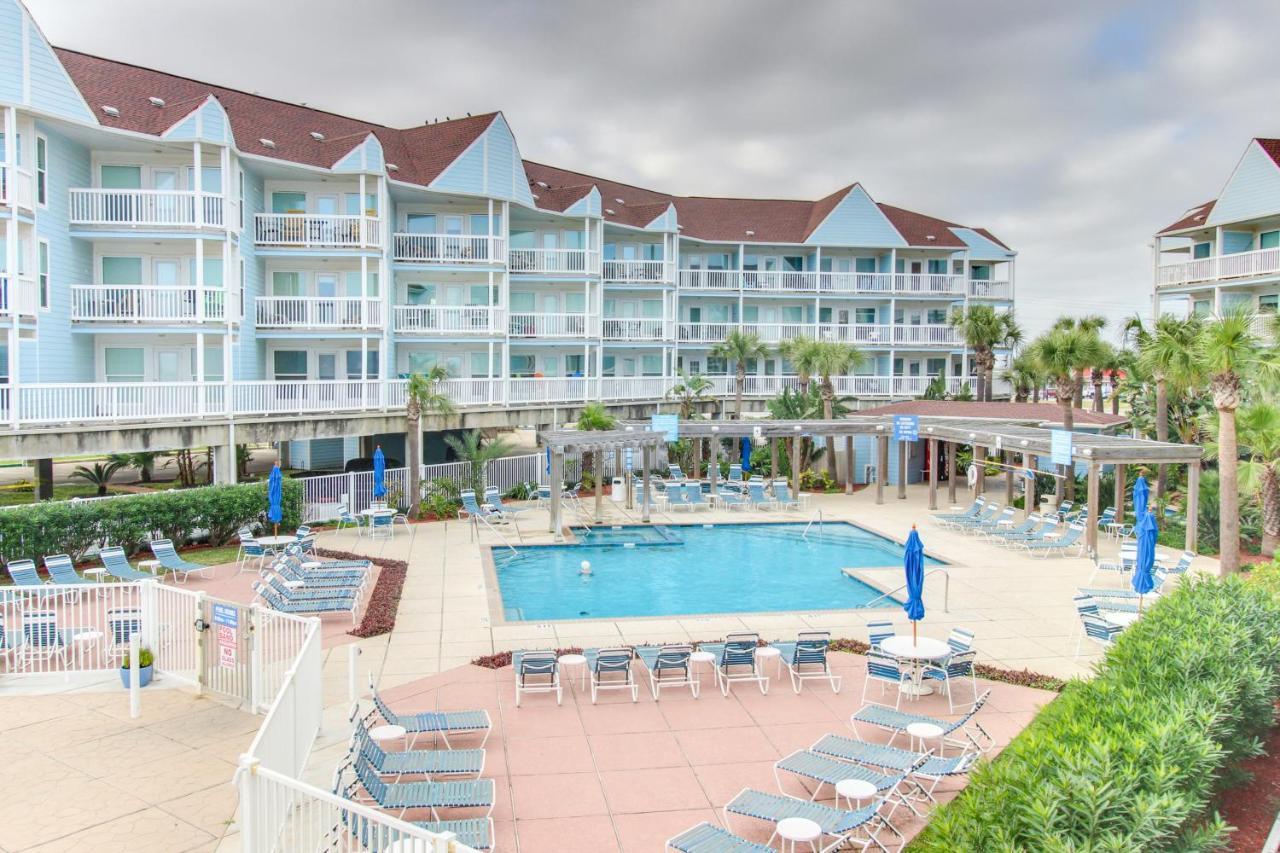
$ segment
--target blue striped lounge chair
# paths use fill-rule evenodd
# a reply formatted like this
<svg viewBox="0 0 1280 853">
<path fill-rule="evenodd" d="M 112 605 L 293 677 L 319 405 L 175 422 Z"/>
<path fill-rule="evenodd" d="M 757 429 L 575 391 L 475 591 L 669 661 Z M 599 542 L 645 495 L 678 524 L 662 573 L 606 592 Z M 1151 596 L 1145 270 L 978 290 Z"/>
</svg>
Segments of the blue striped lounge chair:
<svg viewBox="0 0 1280 853">
<path fill-rule="evenodd" d="M 524 693 L 554 693 L 557 705 L 562 704 L 562 692 L 557 653 L 549 650 L 536 650 L 534 651 L 517 651 L 512 653 L 512 664 L 515 675 L 516 708 L 520 706 L 521 698 Z"/>
<path fill-rule="evenodd" d="M 951 713 L 955 713 L 955 701 L 953 684 L 968 679 L 971 685 L 973 700 L 977 700 L 977 689 L 975 667 L 976 651 L 970 649 L 953 653 L 941 661 L 925 666 L 922 675 L 924 679 L 940 682 L 947 696 Z"/>
<path fill-rule="evenodd" d="M 750 503 L 739 491 L 731 489 L 725 489 L 717 493 L 717 499 L 720 505 L 725 507 L 730 510 L 749 508 Z"/>
<path fill-rule="evenodd" d="M 940 523 L 949 520 L 976 516 L 981 510 L 985 504 L 985 498 L 979 498 L 974 500 L 970 507 L 960 512 L 940 513 L 935 513 L 930 516 L 932 519 Z"/>
<path fill-rule="evenodd" d="M 305 579 L 340 579 L 351 585 L 365 581 L 370 576 L 369 565 L 344 567 L 343 563 L 354 563 L 358 561 L 321 561 L 315 560 L 305 561 L 295 556 L 288 555 L 277 558 L 271 565 L 271 569 L 278 571 L 280 566 L 285 566 Z"/>
<path fill-rule="evenodd" d="M 1092 587 L 1079 588 L 1077 598 L 1084 596 L 1098 600 L 1099 606 L 1102 610 L 1124 611 L 1131 609 L 1136 610 L 1135 602 L 1141 597 L 1148 599 L 1155 599 L 1162 593 L 1169 577 L 1169 570 L 1161 567 L 1154 570 L 1153 575 L 1154 586 L 1151 592 L 1141 596 L 1131 589 L 1096 588 Z"/>
<path fill-rule="evenodd" d="M 460 499 L 463 505 L 461 514 L 474 522 L 481 520 L 493 523 L 501 520 L 501 513 L 480 505 L 477 501 L 475 490 L 469 489 L 460 491 Z"/>
<path fill-rule="evenodd" d="M 755 633 L 735 633 L 727 635 L 724 643 L 703 644 L 699 646 L 700 650 L 710 652 L 716 656 L 715 667 L 717 681 L 724 696 L 728 696 L 734 682 L 755 682 L 763 695 L 768 693 L 769 677 L 763 671 L 756 653 L 759 645 L 759 635 Z"/>
<path fill-rule="evenodd" d="M 400 714 L 390 708 L 374 687 L 371 676 L 370 681 L 370 691 L 377 712 L 387 724 L 403 726 L 410 737 L 410 746 L 419 734 L 439 735 L 448 748 L 452 748 L 449 739 L 450 734 L 455 736 L 482 733 L 480 748 L 484 747 L 493 726 L 487 710 L 434 711 Z"/>
<path fill-rule="evenodd" d="M 365 573 L 322 572 L 310 572 L 302 569 L 296 561 L 280 560 L 273 563 L 266 571 L 274 571 L 287 581 L 303 584 L 304 588 L 350 589 L 363 590 L 369 578 Z"/>
<path fill-rule="evenodd" d="M 640 646 L 635 649 L 635 654 L 647 672 L 652 696 L 656 701 L 660 699 L 660 692 L 663 687 L 689 687 L 695 700 L 699 696 L 700 682 L 694 674 L 691 661 L 692 644 L 672 644 L 661 646 Z"/>
<path fill-rule="evenodd" d="M 892 622 L 888 621 L 875 621 L 867 623 L 868 637 L 869 647 L 874 650 L 878 650 L 883 640 L 893 636 L 895 632 Z"/>
<path fill-rule="evenodd" d="M 142 632 L 142 610 L 135 608 L 114 608 L 108 610 L 106 616 L 107 627 L 106 632 L 106 638 L 108 655 L 114 658 L 122 658 L 128 653 L 131 637 Z"/>
<path fill-rule="evenodd" d="M 22 615 L 22 641 L 18 651 L 23 669 L 28 668 L 39 659 L 46 664 L 55 659 L 65 667 L 68 663 L 68 653 L 72 632 L 59 626 L 58 612 L 53 610 L 25 611 Z"/>
<path fill-rule="evenodd" d="M 687 479 L 679 464 L 669 463 L 668 466 L 668 471 L 672 480 L 683 481 Z"/>
<path fill-rule="evenodd" d="M 410 840 L 406 834 L 378 826 L 343 807 L 340 811 L 340 824 L 335 825 L 328 844 L 321 844 L 325 849 L 370 851 L 399 849 L 426 850 L 432 842 L 415 839 Z M 484 817 L 425 821 L 415 820 L 407 821 L 413 826 L 435 834 L 452 833 L 457 843 L 471 849 L 486 851 L 494 850 L 494 825 L 492 816 Z M 342 771 L 334 776 L 333 795 L 338 798 L 353 800 L 358 789 L 354 781 L 344 787 Z"/>
<path fill-rule="evenodd" d="M 927 760 L 929 753 L 922 754 L 916 763 L 908 768 L 886 774 L 859 763 L 853 763 L 802 749 L 794 752 L 778 760 L 773 767 L 779 791 L 785 791 L 787 786 L 783 782 L 781 772 L 789 773 L 800 778 L 810 800 L 816 800 L 825 785 L 834 786 L 845 780 L 856 780 L 868 782 L 875 787 L 876 795 L 891 806 L 887 817 L 891 817 L 898 805 L 906 805 L 917 817 L 923 814 L 900 789 L 908 779 Z M 803 780 L 809 780 L 817 784 L 810 793 Z"/>
<path fill-rule="evenodd" d="M 184 583 L 192 573 L 199 573 L 201 577 L 208 578 L 211 567 L 184 560 L 177 553 L 171 540 L 167 539 L 159 539 L 149 542 L 150 548 L 156 559 L 160 561 L 162 567 L 174 576 L 177 581 Z"/>
<path fill-rule="evenodd" d="M 886 823 L 878 814 L 879 802 L 851 811 L 785 795 L 744 788 L 723 808 L 726 826 L 730 826 L 729 815 L 735 815 L 775 824 L 787 818 L 802 818 L 811 820 L 821 827 L 823 837 L 830 837 L 831 843 L 819 843 L 819 849 L 824 853 L 840 849 L 861 848 L 864 852 L 873 846 L 883 851 L 888 850 L 877 838 L 877 829 Z M 776 829 L 769 840 L 771 844 L 777 835 Z"/>
<path fill-rule="evenodd" d="M 1013 520 L 1017 509 L 1006 505 L 996 516 L 984 522 L 965 528 L 965 532 L 974 534 L 980 537 L 988 536 L 999 530 L 1006 529 L 1013 526 Z"/>
<path fill-rule="evenodd" d="M 483 773 L 486 757 L 485 749 L 437 750 L 418 750 L 412 749 L 390 752 L 383 750 L 377 741 L 370 737 L 367 719 L 359 716 L 359 706 L 355 705 L 352 710 L 351 719 L 355 722 L 347 756 L 354 760 L 357 755 L 369 764 L 379 776 L 395 777 L 397 781 L 404 775 L 443 776 L 469 776 L 479 778 Z"/>
<path fill-rule="evenodd" d="M 772 484 L 772 492 L 776 506 L 782 509 L 793 511 L 800 511 L 804 504 L 804 496 L 791 497 L 787 481 L 780 479 L 775 479 Z"/>
<path fill-rule="evenodd" d="M 958 720 L 949 721 L 902 711 L 875 704 L 867 704 L 851 716 L 851 724 L 856 734 L 861 738 L 858 728 L 859 723 L 891 732 L 889 746 L 901 734 L 906 734 L 907 727 L 913 723 L 929 723 L 941 729 L 940 747 L 950 744 L 964 749 L 973 748 L 985 753 L 995 742 L 975 718 L 990 697 L 990 689 L 979 695 L 972 708 Z M 964 738 L 951 736 L 957 734 Z"/>
<path fill-rule="evenodd" d="M 1010 537 L 1020 536 L 1031 532 L 1041 523 L 1039 515 L 1033 514 L 1017 524 L 1007 525 L 985 532 L 981 535 L 997 543 Z"/>
<path fill-rule="evenodd" d="M 65 554 L 45 556 L 44 561 L 46 572 L 54 583 L 66 585 L 81 585 L 93 582 L 79 575 L 75 570 L 70 556 Z"/>
<path fill-rule="evenodd" d="M 873 648 L 867 653 L 866 660 L 867 673 L 864 683 L 864 690 L 862 700 L 865 703 L 872 701 L 868 696 L 873 681 L 880 684 L 880 696 L 882 700 L 886 686 L 890 685 L 894 686 L 895 708 L 900 707 L 902 693 L 901 686 L 911 679 L 911 674 L 894 656 Z"/>
<path fill-rule="evenodd" d="M 1167 567 L 1169 573 L 1175 575 L 1180 575 L 1185 573 L 1190 567 L 1197 554 L 1192 551 L 1183 551 L 1176 564 L 1171 567 Z M 1158 565 L 1163 565 L 1163 559 L 1158 556 L 1156 561 Z"/>
<path fill-rule="evenodd" d="M 11 629 L 11 623 L 6 620 L 6 609 L 0 606 L 0 660 L 11 666 L 21 651 L 22 643 L 22 631 Z M 0 604 L 8 604 L 8 598 L 0 598 Z"/>
<path fill-rule="evenodd" d="M 252 587 L 256 595 L 272 609 L 285 613 L 296 615 L 317 615 L 341 612 L 350 614 L 353 626 L 356 622 L 356 609 L 354 601 L 350 599 L 302 599 L 296 600 L 284 597 L 270 587 L 254 581 Z"/>
<path fill-rule="evenodd" d="M 360 590 L 352 587 L 320 588 L 288 583 L 281 577 L 272 573 L 267 569 L 263 569 L 258 576 L 283 598 L 291 601 L 336 600 L 345 601 L 353 607 L 359 602 Z"/>
<path fill-rule="evenodd" d="M 1057 551 L 1061 557 L 1068 549 L 1077 548 L 1082 551 L 1085 543 L 1080 540 L 1085 528 L 1079 525 L 1073 524 L 1060 536 L 1033 542 L 1022 543 L 1021 547 L 1031 553 L 1046 557 Z"/>
<path fill-rule="evenodd" d="M 748 502 L 753 509 L 766 510 L 776 506 L 775 501 L 765 495 L 763 481 L 753 480 L 747 483 L 748 497 Z"/>
<path fill-rule="evenodd" d="M 1113 612 L 1126 612 L 1135 613 L 1139 611 L 1135 592 L 1135 598 L 1131 600 L 1121 598 L 1101 599 L 1094 593 L 1107 591 L 1082 589 L 1073 598 L 1073 603 L 1078 615 L 1079 620 L 1073 629 L 1071 636 L 1079 636 L 1075 655 L 1079 656 L 1083 638 L 1083 616 L 1089 616 L 1107 620 L 1104 611 Z"/>
<path fill-rule="evenodd" d="M 1056 511 L 1057 516 L 1060 521 L 1065 521 L 1072 515 L 1073 503 L 1072 501 L 1063 501 L 1058 507 Z"/>
<path fill-rule="evenodd" d="M 787 670 L 790 676 L 794 692 L 800 694 L 804 680 L 825 680 L 829 682 L 834 693 L 840 693 L 842 678 L 830 670 L 828 655 L 830 640 L 830 632 L 822 631 L 799 632 L 795 642 L 775 642 L 770 645 L 779 650 L 781 663 Z"/>
<path fill-rule="evenodd" d="M 1082 643 L 1086 637 L 1098 643 L 1104 650 L 1110 648 L 1116 638 L 1123 630 L 1124 626 L 1113 623 L 1107 620 L 1101 615 L 1091 615 L 1081 611 L 1080 616 L 1083 631 L 1077 644 L 1076 656 L 1079 657 Z"/>
<path fill-rule="evenodd" d="M 99 553 L 99 560 L 110 575 L 118 580 L 127 581 L 154 580 L 154 576 L 146 573 L 140 572 L 132 568 L 129 564 L 122 546 L 102 548 Z"/>
<path fill-rule="evenodd" d="M 691 508 L 692 504 L 686 496 L 685 488 L 683 483 L 667 483 L 665 493 L 667 504 L 666 509 L 671 510 L 681 508 Z"/>
<path fill-rule="evenodd" d="M 630 647 L 619 646 L 584 650 L 583 654 L 586 659 L 586 665 L 590 680 L 592 703 L 596 704 L 599 692 L 603 690 L 629 690 L 633 702 L 638 701 L 638 686 L 631 668 L 631 664 L 634 653 Z"/>
<path fill-rule="evenodd" d="M 939 782 L 944 778 L 967 774 L 978 759 L 979 753 L 969 750 L 952 757 L 934 756 L 930 753 L 920 753 L 828 733 L 809 748 L 811 752 L 861 764 L 893 771 L 904 772 L 914 767 L 912 783 L 926 800 L 934 801 L 933 792 Z M 923 779 L 931 783 L 926 789 L 918 780 Z M 924 762 L 920 762 L 921 757 L 927 758 Z"/>
<path fill-rule="evenodd" d="M 367 559 L 321 559 L 315 555 L 304 554 L 296 544 L 290 544 L 284 550 L 284 556 L 296 560 L 304 570 L 342 571 L 367 573 L 371 569 L 372 563 Z"/>
<path fill-rule="evenodd" d="M 686 484 L 684 491 L 685 497 L 691 509 L 711 509 L 711 503 L 705 499 L 699 483 L 692 482 Z"/>
<path fill-rule="evenodd" d="M 486 503 L 492 506 L 505 517 L 515 519 L 529 510 L 521 508 L 518 508 L 504 503 L 499 490 L 495 487 L 490 487 L 485 490 L 484 496 Z"/>
<path fill-rule="evenodd" d="M 671 851 L 678 853 L 776 853 L 770 846 L 747 840 L 709 822 L 702 822 L 667 840 L 664 846 L 664 853 Z"/>
<path fill-rule="evenodd" d="M 1004 535 L 995 541 L 1003 547 L 1010 549 L 1016 548 L 1026 542 L 1043 541 L 1052 535 L 1057 535 L 1060 525 L 1055 517 L 1047 518 L 1041 517 L 1037 520 L 1038 525 L 1028 532 L 1016 534 L 1011 533 Z"/>
<path fill-rule="evenodd" d="M 743 473 L 742 464 L 734 463 L 729 465 L 727 481 L 732 482 L 739 482 L 743 481 Z"/>
<path fill-rule="evenodd" d="M 1095 560 L 1095 569 L 1090 578 L 1090 584 L 1094 581 L 1099 572 L 1116 572 L 1123 576 L 1133 571 L 1136 566 L 1137 556 L 1137 541 L 1126 541 L 1121 544 L 1117 558 L 1110 560 Z"/>
<path fill-rule="evenodd" d="M 7 571 L 15 585 L 27 587 L 37 587 L 45 585 L 38 574 L 34 560 L 27 559 L 9 561 L 6 565 Z"/>
<path fill-rule="evenodd" d="M 410 809 L 429 809 L 436 820 L 440 820 L 440 809 L 483 809 L 486 817 L 491 813 L 495 800 L 495 785 L 492 779 L 398 782 L 385 782 L 370 763 L 358 755 L 352 763 L 359 786 L 365 792 L 363 797 L 356 793 L 354 786 L 347 789 L 347 799 L 370 802 L 401 817 Z"/>
<path fill-rule="evenodd" d="M 996 518 L 1004 508 L 993 502 L 988 502 L 979 514 L 970 518 L 956 519 L 949 521 L 946 526 L 957 530 L 964 531 L 978 527 Z"/>
</svg>

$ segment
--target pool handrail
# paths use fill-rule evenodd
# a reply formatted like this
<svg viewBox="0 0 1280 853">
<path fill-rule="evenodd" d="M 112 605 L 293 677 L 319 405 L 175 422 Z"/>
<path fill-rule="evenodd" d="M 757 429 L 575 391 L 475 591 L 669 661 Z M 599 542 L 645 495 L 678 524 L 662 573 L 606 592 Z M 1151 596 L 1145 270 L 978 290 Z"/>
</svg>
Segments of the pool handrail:
<svg viewBox="0 0 1280 853">
<path fill-rule="evenodd" d="M 922 595 L 924 582 L 933 574 L 940 573 L 944 576 L 944 612 L 949 612 L 949 587 L 950 577 L 948 572 L 943 567 L 936 567 L 925 572 L 922 582 Z M 884 593 L 861 607 L 867 609 L 873 607 L 878 602 L 906 589 L 906 583 Z"/>
</svg>

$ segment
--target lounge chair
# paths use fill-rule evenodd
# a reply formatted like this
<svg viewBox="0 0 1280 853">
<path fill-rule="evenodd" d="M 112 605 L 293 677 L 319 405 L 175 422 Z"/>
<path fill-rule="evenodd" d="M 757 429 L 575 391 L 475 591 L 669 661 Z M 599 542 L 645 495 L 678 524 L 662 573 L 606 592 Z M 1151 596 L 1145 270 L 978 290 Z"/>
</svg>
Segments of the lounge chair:
<svg viewBox="0 0 1280 853">
<path fill-rule="evenodd" d="M 149 543 L 152 552 L 163 568 L 172 573 L 178 582 L 185 583 L 192 573 L 199 573 L 203 578 L 207 578 L 212 567 L 187 561 L 179 557 L 170 539 L 157 539 Z"/>
<path fill-rule="evenodd" d="M 994 540 L 1003 547 L 1011 549 L 1028 542 L 1044 541 L 1059 535 L 1060 525 L 1056 518 L 1049 519 L 1041 518 L 1038 526 L 1028 532 L 1017 534 L 1007 533 Z"/>
<path fill-rule="evenodd" d="M 1095 569 L 1090 578 L 1091 584 L 1100 571 L 1115 572 L 1124 575 L 1135 570 L 1137 559 L 1137 543 L 1133 541 L 1121 543 L 1118 558 L 1111 560 L 1095 559 Z"/>
<path fill-rule="evenodd" d="M 306 554 L 294 543 L 285 547 L 282 558 L 291 558 L 297 561 L 307 571 L 315 570 L 332 571 L 339 570 L 367 573 L 372 567 L 371 561 L 367 559 L 321 559 L 317 556 Z"/>
<path fill-rule="evenodd" d="M 694 648 L 688 644 L 674 644 L 661 646 L 640 646 L 635 649 L 635 654 L 645 668 L 648 675 L 651 693 L 656 702 L 660 697 L 660 692 L 663 687 L 690 687 L 694 699 L 698 698 L 700 687 L 699 681 L 694 674 L 690 657 Z"/>
<path fill-rule="evenodd" d="M 1171 571 L 1163 567 L 1157 567 L 1153 573 L 1153 579 L 1154 585 L 1151 591 L 1142 596 L 1131 589 L 1123 589 L 1087 587 L 1077 589 L 1078 593 L 1098 599 L 1119 600 L 1130 602 L 1135 602 L 1141 597 L 1148 599 L 1156 599 L 1163 591 L 1164 586 L 1168 581 Z M 1102 608 L 1115 610 L 1124 609 L 1113 606 Z"/>
<path fill-rule="evenodd" d="M 759 645 L 759 635 L 755 633 L 736 633 L 727 635 L 725 642 L 721 643 L 700 644 L 699 649 L 716 655 L 715 671 L 722 694 L 727 697 L 734 682 L 755 682 L 763 695 L 768 693 L 769 678 L 762 670 L 756 653 Z"/>
<path fill-rule="evenodd" d="M 68 661 L 68 652 L 73 632 L 59 626 L 58 613 L 52 610 L 27 611 L 22 614 L 22 642 L 17 651 L 23 668 L 28 668 L 38 659 L 47 665 L 50 661 L 56 659 L 66 668 Z"/>
<path fill-rule="evenodd" d="M 337 572 L 306 571 L 293 561 L 277 561 L 265 570 L 277 573 L 288 582 L 300 583 L 306 588 L 317 589 L 321 588 L 334 589 L 354 589 L 363 590 L 368 583 L 368 576 L 364 574 L 348 574 Z"/>
<path fill-rule="evenodd" d="M 789 796 L 744 788 L 723 808 L 726 827 L 730 813 L 774 824 L 787 818 L 802 818 L 811 820 L 820 826 L 823 834 L 832 838 L 832 843 L 818 846 L 822 853 L 850 847 L 859 847 L 864 851 L 874 846 L 883 851 L 887 850 L 870 827 L 874 824 L 887 824 L 878 814 L 879 802 L 852 811 L 804 800 Z M 866 833 L 866 837 L 855 836 L 859 829 Z M 769 841 L 771 843 L 777 834 L 775 830 Z"/>
<path fill-rule="evenodd" d="M 44 585 L 44 581 L 39 577 L 34 560 L 28 559 L 10 561 L 6 566 L 8 573 L 16 586 L 37 587 Z"/>
<path fill-rule="evenodd" d="M 679 483 L 668 483 L 665 490 L 666 502 L 667 500 L 666 509 L 671 510 L 682 508 L 692 508 L 692 504 L 689 500 L 686 495 L 684 486 Z"/>
<path fill-rule="evenodd" d="M 698 483 L 688 483 L 684 490 L 685 498 L 691 509 L 711 509 L 711 503 L 706 500 Z"/>
<path fill-rule="evenodd" d="M 917 817 L 923 813 L 898 789 L 917 769 L 925 763 L 931 753 L 921 754 L 916 763 L 909 768 L 889 774 L 882 773 L 864 765 L 836 759 L 807 750 L 797 750 L 774 763 L 774 774 L 780 791 L 785 789 L 780 772 L 786 772 L 817 783 L 810 795 L 810 800 L 816 800 L 824 785 L 834 786 L 843 781 L 856 780 L 868 782 L 875 787 L 876 794 L 890 805 L 889 818 L 899 804 L 906 805 Z"/>
<path fill-rule="evenodd" d="M 866 705 L 851 716 L 851 725 L 860 738 L 858 722 L 891 732 L 889 746 L 899 734 L 906 734 L 907 727 L 913 723 L 929 723 L 941 729 L 941 743 L 955 745 L 965 749 L 972 747 L 986 753 L 994 744 L 994 740 L 974 718 L 990 697 L 990 689 L 978 696 L 972 708 L 958 720 L 948 721 L 871 704 Z M 964 740 L 947 737 L 956 732 L 964 736 Z"/>
<path fill-rule="evenodd" d="M 1175 575 L 1180 575 L 1185 573 L 1190 567 L 1192 562 L 1197 555 L 1192 551 L 1183 551 L 1176 564 L 1171 567 L 1166 567 L 1169 573 Z M 1164 560 L 1158 556 L 1156 562 L 1158 566 L 1163 566 Z"/>
<path fill-rule="evenodd" d="M 495 487 L 490 487 L 486 489 L 484 494 L 485 502 L 493 507 L 504 516 L 514 520 L 529 510 L 515 507 L 504 503 L 499 490 Z"/>
<path fill-rule="evenodd" d="M 66 585 L 79 585 L 94 583 L 79 575 L 75 570 L 70 556 L 65 554 L 45 556 L 44 561 L 46 572 L 54 583 Z"/>
<path fill-rule="evenodd" d="M 285 566 L 307 579 L 341 579 L 351 585 L 366 580 L 370 574 L 368 567 L 361 568 L 353 567 L 343 567 L 339 561 L 305 561 L 290 554 L 277 558 L 269 567 L 278 571 L 278 567 Z"/>
<path fill-rule="evenodd" d="M 775 479 L 772 484 L 772 489 L 775 505 L 783 510 L 800 511 L 805 507 L 806 496 L 791 497 L 788 484 L 785 480 Z"/>
<path fill-rule="evenodd" d="M 1073 515 L 1072 511 L 1073 505 L 1073 501 L 1064 501 L 1057 507 L 1056 514 L 1060 521 L 1066 521 L 1069 516 Z"/>
<path fill-rule="evenodd" d="M 1088 637 L 1101 645 L 1104 650 L 1110 647 L 1118 635 L 1124 630 L 1124 626 L 1110 622 L 1100 615 L 1091 615 L 1087 613 L 1080 613 L 1080 618 L 1083 630 L 1077 644 L 1076 657 L 1080 656 L 1080 648 L 1084 638 Z"/>
<path fill-rule="evenodd" d="M 137 571 L 130 566 L 121 546 L 102 548 L 99 553 L 99 560 L 110 575 L 122 581 L 131 581 L 152 580 L 156 579 L 153 575 Z"/>
<path fill-rule="evenodd" d="M 900 707 L 903 685 L 912 679 L 910 671 L 902 666 L 896 657 L 873 648 L 867 653 L 866 660 L 867 673 L 864 682 L 864 691 L 862 699 L 864 703 L 872 701 L 868 697 L 870 686 L 873 681 L 880 683 L 881 699 L 887 685 L 894 686 L 895 709 Z"/>
<path fill-rule="evenodd" d="M 717 493 L 717 499 L 720 504 L 730 510 L 748 508 L 751 504 L 739 491 L 726 489 Z"/>
<path fill-rule="evenodd" d="M 558 657 L 554 651 L 543 651 L 517 651 L 512 653 L 512 664 L 515 674 L 516 707 L 520 706 L 521 696 L 525 693 L 554 693 L 557 705 L 562 704 L 562 688 L 558 666 Z"/>
<path fill-rule="evenodd" d="M 671 479 L 679 481 L 683 481 L 687 479 L 679 464 L 669 463 L 668 466 L 668 471 Z"/>
<path fill-rule="evenodd" d="M 354 608 L 360 598 L 360 587 L 310 587 L 298 582 L 288 582 L 268 569 L 262 569 L 258 576 L 281 596 L 289 601 L 306 601 L 321 600 L 346 601 Z"/>
<path fill-rule="evenodd" d="M 747 500 L 752 509 L 766 510 L 777 506 L 776 502 L 764 494 L 763 481 L 756 481 L 754 479 L 747 484 L 748 496 Z"/>
<path fill-rule="evenodd" d="M 355 796 L 352 786 L 347 789 L 347 799 L 370 801 L 385 810 L 396 812 L 400 818 L 410 809 L 429 809 L 435 819 L 440 820 L 439 809 L 483 808 L 486 816 L 491 813 L 495 800 L 495 785 L 493 779 L 459 780 L 450 781 L 386 782 L 382 780 L 372 765 L 358 755 L 350 765 L 354 768 L 356 778 L 366 794 L 363 798 Z M 338 775 L 340 779 L 344 768 L 340 768 Z"/>
<path fill-rule="evenodd" d="M 747 840 L 709 822 L 702 822 L 667 840 L 664 846 L 664 851 L 676 851 L 676 853 L 777 853 L 771 847 Z"/>
<path fill-rule="evenodd" d="M 351 614 L 353 626 L 356 622 L 356 602 L 351 599 L 293 599 L 284 597 L 275 590 L 254 580 L 252 587 L 254 591 L 271 609 L 295 615 L 315 615 L 341 612 Z"/>
<path fill-rule="evenodd" d="M 1034 514 L 1016 524 L 1006 525 L 988 531 L 984 531 L 981 535 L 993 541 L 998 542 L 1008 537 L 1019 536 L 1029 533 L 1041 524 L 1039 515 Z"/>
<path fill-rule="evenodd" d="M 933 800 L 933 791 L 943 778 L 967 774 L 979 756 L 977 752 L 967 751 L 953 757 L 940 757 L 927 753 L 920 753 L 828 733 L 810 747 L 810 751 L 842 760 L 902 772 L 914 769 L 913 777 L 925 779 L 933 783 L 927 788 L 915 782 L 917 787 L 928 800 Z M 920 762 L 921 757 L 927 758 L 924 762 Z"/>
<path fill-rule="evenodd" d="M 828 658 L 828 649 L 830 642 L 830 632 L 822 631 L 799 632 L 796 642 L 775 642 L 770 644 L 779 651 L 781 663 L 786 667 L 791 679 L 794 692 L 800 694 L 804 680 L 827 680 L 835 694 L 840 692 L 842 678 L 831 671 Z"/>
<path fill-rule="evenodd" d="M 459 517 L 465 517 L 475 522 L 482 520 L 491 523 L 499 523 L 503 521 L 502 513 L 478 504 L 475 491 L 471 489 L 465 489 L 460 492 L 460 499 L 463 505 Z M 373 518 L 377 518 L 376 514 Z"/>
<path fill-rule="evenodd" d="M 974 517 L 979 513 L 985 504 L 985 499 L 979 497 L 971 504 L 969 508 L 961 512 L 941 513 L 935 513 L 930 516 L 933 520 L 940 522 L 947 520 Z"/>
<path fill-rule="evenodd" d="M 1075 547 L 1083 551 L 1084 543 L 1080 540 L 1085 528 L 1073 524 L 1060 537 L 1022 543 L 1021 547 L 1025 549 L 1030 553 L 1037 554 L 1046 557 L 1055 551 L 1064 553 L 1069 549 Z"/>
<path fill-rule="evenodd" d="M 492 723 L 487 711 L 483 709 L 475 710 L 424 712 L 400 714 L 392 710 L 381 697 L 370 678 L 370 690 L 375 707 L 384 721 L 389 724 L 402 726 L 410 736 L 410 746 L 419 734 L 439 734 L 447 747 L 452 748 L 449 742 L 449 735 L 484 733 L 479 748 L 484 747 L 492 728 Z"/>
<path fill-rule="evenodd" d="M 587 649 L 583 651 L 590 680 L 592 704 L 596 703 L 600 690 L 629 690 L 633 702 L 638 701 L 638 685 L 635 680 L 631 668 L 631 663 L 634 653 L 630 647 L 617 646 L 594 649 Z"/>
<path fill-rule="evenodd" d="M 130 640 L 133 635 L 142 631 L 142 610 L 135 608 L 114 608 L 107 611 L 107 626 L 106 637 L 108 654 L 114 658 L 122 658 L 129 652 Z"/>
<path fill-rule="evenodd" d="M 742 465 L 738 463 L 733 463 L 729 465 L 728 474 L 726 481 L 739 483 L 743 481 L 743 472 Z"/>
<path fill-rule="evenodd" d="M 349 719 L 355 723 L 347 757 L 354 759 L 358 755 L 372 766 L 378 775 L 400 777 L 406 775 L 445 776 L 481 776 L 485 765 L 486 753 L 484 749 L 440 750 L 407 750 L 387 752 L 369 734 L 367 719 L 359 716 L 359 705 L 354 705 Z"/>
<path fill-rule="evenodd" d="M 946 526 L 954 529 L 963 531 L 976 528 L 996 518 L 1004 508 L 994 503 L 988 503 L 979 514 L 970 518 L 956 519 L 949 521 Z"/>
<path fill-rule="evenodd" d="M 974 534 L 980 537 L 992 534 L 999 530 L 1012 527 L 1016 509 L 1011 506 L 1006 506 L 993 518 L 981 523 L 964 528 L 965 532 Z"/>
</svg>

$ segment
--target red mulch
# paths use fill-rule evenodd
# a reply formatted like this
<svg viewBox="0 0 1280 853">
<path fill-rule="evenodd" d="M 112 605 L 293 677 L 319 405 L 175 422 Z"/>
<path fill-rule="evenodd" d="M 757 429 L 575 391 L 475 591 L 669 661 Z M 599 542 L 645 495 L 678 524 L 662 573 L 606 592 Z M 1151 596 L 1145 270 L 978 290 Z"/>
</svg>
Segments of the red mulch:
<svg viewBox="0 0 1280 853">
<path fill-rule="evenodd" d="M 315 554 L 325 558 L 343 560 L 357 560 L 366 559 L 379 567 L 378 576 L 365 608 L 360 624 L 347 633 L 355 637 L 366 638 L 389 633 L 395 626 L 398 607 L 407 573 L 407 562 L 381 558 L 370 558 L 364 555 L 318 548 Z"/>
<path fill-rule="evenodd" d="M 1280 726 L 1275 726 L 1264 741 L 1264 754 L 1243 763 L 1242 770 L 1253 775 L 1249 781 L 1223 792 L 1220 797 L 1220 811 L 1226 822 L 1238 829 L 1230 836 L 1230 849 L 1239 853 L 1254 853 L 1262 849 L 1280 808 Z"/>
</svg>

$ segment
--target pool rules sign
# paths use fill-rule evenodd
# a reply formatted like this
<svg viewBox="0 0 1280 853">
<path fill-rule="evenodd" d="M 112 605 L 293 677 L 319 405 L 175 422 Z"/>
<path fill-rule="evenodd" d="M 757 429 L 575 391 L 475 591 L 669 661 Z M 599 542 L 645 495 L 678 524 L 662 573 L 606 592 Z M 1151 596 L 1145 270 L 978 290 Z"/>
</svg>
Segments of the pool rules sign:
<svg viewBox="0 0 1280 853">
<path fill-rule="evenodd" d="M 215 629 L 219 666 L 229 668 L 234 667 L 237 662 L 239 609 L 232 605 L 213 603 L 213 621 Z"/>
</svg>

